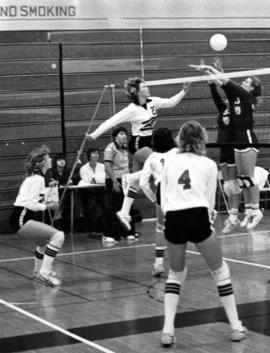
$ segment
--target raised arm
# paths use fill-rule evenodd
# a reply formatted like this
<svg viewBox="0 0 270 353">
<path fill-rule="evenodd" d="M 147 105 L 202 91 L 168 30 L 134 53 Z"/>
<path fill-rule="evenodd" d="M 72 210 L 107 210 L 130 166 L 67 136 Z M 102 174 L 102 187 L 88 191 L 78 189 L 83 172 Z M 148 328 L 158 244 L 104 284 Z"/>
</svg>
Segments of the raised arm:
<svg viewBox="0 0 270 353">
<path fill-rule="evenodd" d="M 185 82 L 181 91 L 175 95 L 169 98 L 166 98 L 152 97 L 155 101 L 155 105 L 156 109 L 165 108 L 171 108 L 177 105 L 183 99 L 185 95 L 188 91 L 190 87 L 191 83 L 189 82 Z"/>
<path fill-rule="evenodd" d="M 106 120 L 101 124 L 99 126 L 96 130 L 88 134 L 86 134 L 86 137 L 90 140 L 94 140 L 96 139 L 110 129 L 116 126 L 117 124 L 129 121 L 131 119 L 132 115 L 132 110 L 130 106 L 130 105 L 128 106 L 117 113 L 110 118 Z"/>
</svg>

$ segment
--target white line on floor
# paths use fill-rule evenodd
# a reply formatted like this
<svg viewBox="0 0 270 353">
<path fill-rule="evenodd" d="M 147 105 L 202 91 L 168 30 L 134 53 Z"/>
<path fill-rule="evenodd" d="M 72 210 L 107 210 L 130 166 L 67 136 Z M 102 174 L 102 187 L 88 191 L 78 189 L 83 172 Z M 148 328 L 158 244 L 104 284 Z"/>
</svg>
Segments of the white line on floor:
<svg viewBox="0 0 270 353">
<path fill-rule="evenodd" d="M 251 266 L 256 267 L 268 269 L 270 269 L 270 266 L 257 263 L 250 262 L 239 260 L 223 257 L 223 259 L 229 262 L 237 263 Z M 187 250 L 188 253 L 196 255 L 202 255 L 199 252 Z"/>
<path fill-rule="evenodd" d="M 82 337 L 72 333 L 62 328 L 61 327 L 41 318 L 31 313 L 16 306 L 1 299 L 0 300 L 0 304 L 2 304 L 14 310 L 19 312 L 24 315 L 45 325 L 46 326 L 51 327 L 51 328 L 68 336 L 89 346 L 93 347 L 102 352 L 107 353 L 117 353 L 113 351 L 94 343 Z"/>
<path fill-rule="evenodd" d="M 142 244 L 140 245 L 129 246 L 123 247 L 119 247 L 107 248 L 92 250 L 82 251 L 65 253 L 61 253 L 56 256 L 59 257 L 66 256 L 70 256 L 92 253 L 105 252 L 119 250 L 125 249 L 123 250 L 129 249 L 140 248 L 145 247 L 154 246 L 154 244 Z M 4 259 L 0 260 L 0 264 L 1 263 L 16 261 L 20 261 L 34 259 L 34 258 L 32 255 L 31 257 L 27 257 L 15 258 Z"/>
</svg>

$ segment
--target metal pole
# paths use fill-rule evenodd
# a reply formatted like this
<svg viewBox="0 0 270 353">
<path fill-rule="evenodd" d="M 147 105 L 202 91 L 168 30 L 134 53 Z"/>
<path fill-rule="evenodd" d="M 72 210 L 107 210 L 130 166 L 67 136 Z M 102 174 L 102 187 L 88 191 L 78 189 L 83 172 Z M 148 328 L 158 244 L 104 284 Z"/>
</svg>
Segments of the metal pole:
<svg viewBox="0 0 270 353">
<path fill-rule="evenodd" d="M 139 32 L 140 34 L 140 44 L 141 60 L 141 75 L 144 80 L 144 60 L 143 45 L 143 34 L 142 29 L 141 27 Z"/>
<path fill-rule="evenodd" d="M 59 202 L 59 206 L 53 218 L 52 223 L 52 225 L 55 219 L 58 214 L 58 210 L 59 211 L 68 187 L 72 179 L 72 177 L 75 171 L 77 164 L 80 164 L 80 157 L 83 151 L 84 146 L 87 140 L 86 133 L 87 135 L 90 131 L 94 120 L 99 108 L 105 92 L 108 86 L 104 86 L 103 90 L 102 91 L 98 102 L 94 112 L 89 123 L 88 127 L 83 139 L 82 143 L 78 152 L 77 153 L 76 159 L 74 163 L 68 179 L 67 184 L 66 184 L 60 199 Z"/>
<path fill-rule="evenodd" d="M 60 99 L 61 119 L 61 126 L 62 146 L 62 151 L 65 156 L 66 156 L 66 140 L 65 121 L 65 103 L 64 88 L 63 69 L 63 53 L 62 42 L 59 42 L 59 80 L 60 88 L 59 86 L 60 94 Z"/>
</svg>

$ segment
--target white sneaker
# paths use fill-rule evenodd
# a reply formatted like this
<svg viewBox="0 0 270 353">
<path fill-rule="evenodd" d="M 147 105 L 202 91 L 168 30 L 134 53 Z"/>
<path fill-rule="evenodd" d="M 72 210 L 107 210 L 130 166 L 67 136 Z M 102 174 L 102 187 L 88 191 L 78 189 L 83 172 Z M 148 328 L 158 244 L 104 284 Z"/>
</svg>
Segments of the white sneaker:
<svg viewBox="0 0 270 353">
<path fill-rule="evenodd" d="M 246 327 L 242 327 L 242 329 L 240 330 L 235 329 L 231 331 L 231 339 L 233 342 L 237 342 L 241 341 L 246 338 L 248 337 L 248 332 Z"/>
<path fill-rule="evenodd" d="M 251 214 L 245 214 L 245 215 L 244 219 L 240 222 L 240 227 L 247 227 L 251 220 Z"/>
<path fill-rule="evenodd" d="M 236 228 L 239 223 L 239 221 L 238 219 L 235 223 L 233 222 L 232 222 L 229 218 L 225 224 L 225 226 L 222 231 L 223 234 L 228 234 L 233 230 Z"/>
<path fill-rule="evenodd" d="M 136 241 L 136 239 L 134 235 L 127 235 L 126 240 L 131 242 Z"/>
<path fill-rule="evenodd" d="M 110 237 L 108 237 L 102 236 L 102 242 L 111 243 L 117 243 L 117 242 L 114 238 Z"/>
<path fill-rule="evenodd" d="M 162 345 L 167 348 L 172 346 L 176 341 L 175 337 L 173 337 L 175 336 L 168 333 L 163 332 L 162 334 L 161 341 Z"/>
<path fill-rule="evenodd" d="M 163 264 L 154 264 L 153 267 L 153 269 L 151 273 L 153 277 L 160 277 L 165 272 Z"/>
<path fill-rule="evenodd" d="M 120 222 L 127 231 L 131 230 L 131 224 L 130 226 L 131 217 L 129 215 L 125 215 L 120 211 L 119 210 L 116 214 L 116 215 Z"/>
<path fill-rule="evenodd" d="M 263 214 L 260 209 L 255 209 L 257 210 L 253 210 L 251 215 L 252 219 L 252 221 L 247 225 L 247 229 L 252 229 L 256 227 L 259 223 L 263 217 Z"/>
<path fill-rule="evenodd" d="M 128 194 L 129 188 L 130 188 L 130 184 L 128 180 L 128 174 L 123 174 L 121 178 L 122 182 L 122 189 L 125 196 L 129 195 Z"/>
<path fill-rule="evenodd" d="M 52 286 L 50 287 L 59 286 L 61 283 L 61 281 L 56 277 L 46 273 L 42 273 L 38 272 L 34 278 L 34 280 L 35 280 L 44 284 L 47 286 Z"/>
</svg>

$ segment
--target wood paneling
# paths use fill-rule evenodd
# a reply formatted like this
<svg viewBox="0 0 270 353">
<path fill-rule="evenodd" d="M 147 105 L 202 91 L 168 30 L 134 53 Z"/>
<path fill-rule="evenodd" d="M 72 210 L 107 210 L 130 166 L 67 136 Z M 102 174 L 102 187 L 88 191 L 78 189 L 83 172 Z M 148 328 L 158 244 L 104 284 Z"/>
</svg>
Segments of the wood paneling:
<svg viewBox="0 0 270 353">
<path fill-rule="evenodd" d="M 24 44 L 16 43 L 16 45 L 12 44 L 5 45 L 1 44 L 0 57 L 1 60 L 6 60 L 8 61 L 16 59 L 20 60 L 41 58 L 45 59 L 46 58 L 53 58 L 58 60 L 59 56 L 59 48 L 58 44 L 44 43 L 30 43 Z"/>
</svg>

